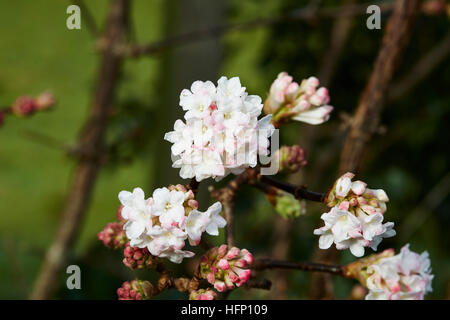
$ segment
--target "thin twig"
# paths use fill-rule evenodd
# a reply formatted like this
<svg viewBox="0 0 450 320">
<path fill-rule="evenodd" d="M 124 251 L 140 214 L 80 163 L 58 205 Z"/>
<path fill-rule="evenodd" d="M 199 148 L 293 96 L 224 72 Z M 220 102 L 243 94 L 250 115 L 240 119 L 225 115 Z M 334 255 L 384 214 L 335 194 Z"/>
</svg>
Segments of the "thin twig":
<svg viewBox="0 0 450 320">
<path fill-rule="evenodd" d="M 303 261 L 299 262 L 292 262 L 280 260 L 275 260 L 267 258 L 260 259 L 256 259 L 252 265 L 251 268 L 255 270 L 276 269 L 292 269 L 306 271 L 322 272 L 329 273 L 337 275 L 344 276 L 345 272 L 345 266 L 333 265 L 323 264 Z"/>
<path fill-rule="evenodd" d="M 420 10 L 421 0 L 397 0 L 395 6 L 393 13 L 388 22 L 380 50 L 374 65 L 373 71 L 363 92 L 351 123 L 350 129 L 343 146 L 341 153 L 340 167 L 339 171 L 343 173 L 348 171 L 357 172 L 361 164 L 363 155 L 372 136 L 378 128 L 380 115 L 382 108 L 387 97 L 388 89 L 391 83 L 393 75 L 396 70 L 401 59 L 402 54 L 409 40 L 417 16 Z M 317 251 L 317 255 L 314 258 L 315 261 L 324 261 L 332 263 L 338 259 L 337 250 L 328 250 L 326 251 Z M 313 290 L 308 298 L 319 299 L 324 298 L 324 295 L 332 293 L 332 285 L 330 281 L 325 281 L 330 284 L 329 290 L 322 291 Z M 314 275 L 311 280 L 311 288 L 321 288 L 325 282 L 323 276 L 319 275 Z"/>
<path fill-rule="evenodd" d="M 198 189 L 200 184 L 200 182 L 199 182 L 194 178 L 192 178 L 190 182 L 187 186 L 187 187 L 190 191 L 191 189 L 194 194 L 194 195 L 198 193 Z"/>
<path fill-rule="evenodd" d="M 236 31 L 243 31 L 253 29 L 258 27 L 267 26 L 279 23 L 292 22 L 292 21 L 328 18 L 332 18 L 340 16 L 352 16 L 366 14 L 367 4 L 353 4 L 345 6 L 320 9 L 313 8 L 302 8 L 296 9 L 288 13 L 272 17 L 255 19 L 250 21 L 220 25 L 210 28 L 202 29 L 189 32 L 145 45 L 137 45 L 131 44 L 121 48 L 124 55 L 135 58 L 158 53 L 172 47 L 185 45 L 211 38 L 218 37 L 227 32 Z M 384 12 L 392 10 L 394 3 L 393 1 L 381 1 L 376 3 L 380 8 Z"/>
<path fill-rule="evenodd" d="M 393 75 L 397 68 L 401 59 L 402 54 L 408 43 L 417 16 L 420 10 L 421 0 L 398 0 L 395 7 L 394 12 L 388 22 L 380 51 L 374 65 L 373 71 L 362 95 L 352 121 L 350 129 L 341 152 L 340 172 L 354 171 L 358 170 L 364 153 L 370 139 L 378 128 L 380 115 L 385 101 L 387 97 L 388 91 Z"/>
<path fill-rule="evenodd" d="M 286 182 L 282 182 L 274 179 L 268 176 L 260 176 L 260 181 L 292 194 L 296 199 L 304 199 L 317 202 L 324 202 L 327 193 L 321 193 L 310 191 L 304 186 L 300 185 L 301 186 L 294 185 Z"/>
<path fill-rule="evenodd" d="M 243 287 L 247 289 L 255 289 L 270 290 L 272 286 L 272 282 L 270 280 L 266 279 L 260 279 L 262 280 L 256 279 L 249 279 L 244 285 Z"/>
</svg>

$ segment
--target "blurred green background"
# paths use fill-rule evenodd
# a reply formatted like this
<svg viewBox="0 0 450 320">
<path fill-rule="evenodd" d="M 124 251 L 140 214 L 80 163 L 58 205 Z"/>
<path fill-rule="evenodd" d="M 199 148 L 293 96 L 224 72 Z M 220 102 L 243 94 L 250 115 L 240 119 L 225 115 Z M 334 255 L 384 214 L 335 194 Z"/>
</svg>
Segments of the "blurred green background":
<svg viewBox="0 0 450 320">
<path fill-rule="evenodd" d="M 139 137 L 120 145 L 112 158 L 102 169 L 69 264 L 79 264 L 82 270 L 82 290 L 66 290 L 64 274 L 58 280 L 61 284 L 55 298 L 72 299 L 116 299 L 115 289 L 124 281 L 138 276 L 153 279 L 153 273 L 128 271 L 121 261 L 121 254 L 104 248 L 96 236 L 107 222 L 114 220 L 118 192 L 140 186 L 149 194 L 157 187 L 182 181 L 170 161 L 170 144 L 162 140 L 164 133 L 171 130 L 174 120 L 181 117 L 181 109 L 178 105 L 179 92 L 196 80 L 217 80 L 220 75 L 238 76 L 249 93 L 266 97 L 271 83 L 280 71 L 288 71 L 297 80 L 322 73 L 335 23 L 334 17 L 297 21 L 286 21 L 191 43 L 156 54 L 125 62 L 107 132 L 107 141 L 112 141 L 131 128 L 139 127 Z M 21 94 L 35 95 L 49 88 L 59 100 L 54 110 L 38 113 L 27 120 L 8 116 L 0 131 L 0 299 L 27 299 L 45 252 L 56 230 L 75 161 L 61 148 L 37 141 L 34 137 L 44 135 L 68 145 L 74 144 L 88 112 L 99 61 L 94 38 L 82 21 L 82 30 L 67 30 L 66 25 L 68 1 L 44 0 L 0 0 L 0 106 L 8 106 Z M 447 299 L 450 294 L 450 239 L 448 232 L 450 225 L 449 177 L 450 65 L 447 57 L 414 87 L 386 104 L 381 119 L 383 130 L 370 143 L 359 177 L 372 187 L 385 189 L 390 198 L 386 220 L 396 222 L 397 237 L 382 242 L 380 249 L 392 247 L 398 250 L 407 242 L 415 252 L 429 251 L 435 276 L 431 298 Z M 308 164 L 296 178 L 314 190 L 325 191 L 336 179 L 340 150 L 345 134 L 341 115 L 353 111 L 371 72 L 389 14 L 382 14 L 382 30 L 367 30 L 365 14 L 352 17 L 348 37 L 327 84 L 335 110 L 329 122 L 316 128 L 296 122 L 283 128 L 281 144 L 299 144 L 307 149 Z M 183 0 L 133 0 L 131 40 L 147 43 L 185 32 L 223 24 L 275 16 L 300 8 L 318 6 L 318 10 L 358 1 L 235 0 L 231 1 Z M 307 203 L 306 215 L 285 224 L 261 194 L 245 186 L 236 203 L 236 236 L 238 246 L 247 248 L 258 256 L 269 256 L 282 250 L 288 260 L 309 260 L 318 241 L 311 231 L 320 225 L 319 219 L 323 207 Z M 443 40 L 450 28 L 447 14 L 431 15 L 421 14 L 392 86 L 402 82 L 419 60 Z M 290 285 L 277 296 L 292 299 L 306 298 L 309 274 L 297 271 L 287 271 L 284 275 Z M 94 0 L 86 4 L 99 26 L 105 21 L 109 0 Z M 346 298 L 355 282 L 335 278 L 336 298 Z M 239 290 L 232 293 L 230 298 L 274 298 L 274 293 Z M 185 298 L 183 294 L 171 290 L 158 298 Z M 210 201 L 204 184 L 201 188 L 202 208 Z M 274 281 L 281 274 L 267 271 L 264 276 Z M 341 262 L 353 261 L 349 252 L 342 252 Z M 218 244 L 224 242 L 222 233 L 217 239 L 209 239 Z M 179 272 L 183 272 L 183 267 L 170 265 Z M 286 235 L 280 243 L 279 233 Z"/>
</svg>

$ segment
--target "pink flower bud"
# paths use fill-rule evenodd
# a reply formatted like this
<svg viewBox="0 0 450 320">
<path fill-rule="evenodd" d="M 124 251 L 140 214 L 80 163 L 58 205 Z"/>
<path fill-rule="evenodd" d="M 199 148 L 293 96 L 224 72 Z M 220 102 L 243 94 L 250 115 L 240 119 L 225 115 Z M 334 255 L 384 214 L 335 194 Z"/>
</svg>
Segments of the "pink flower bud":
<svg viewBox="0 0 450 320">
<path fill-rule="evenodd" d="M 306 80 L 308 85 L 313 86 L 311 87 L 315 87 L 319 86 L 319 81 L 316 77 L 312 76 L 310 77 Z"/>
<path fill-rule="evenodd" d="M 235 258 L 239 256 L 240 252 L 240 249 L 236 247 L 232 247 L 228 252 L 225 257 L 225 258 L 230 260 Z"/>
<path fill-rule="evenodd" d="M 222 259 L 220 260 L 219 260 L 218 264 L 217 264 L 220 269 L 224 270 L 228 270 L 230 267 L 230 266 L 227 260 L 226 259 Z"/>
<path fill-rule="evenodd" d="M 116 219 L 119 221 L 124 221 L 123 216 L 122 218 L 122 213 L 123 205 L 121 205 L 117 208 L 116 215 Z"/>
<path fill-rule="evenodd" d="M 224 244 L 225 245 L 221 245 L 218 249 L 218 255 L 219 257 L 223 257 L 225 256 L 228 249 L 228 246 Z"/>
<path fill-rule="evenodd" d="M 297 172 L 301 167 L 307 164 L 305 157 L 305 151 L 301 147 L 297 145 L 291 146 L 283 146 L 275 153 L 274 157 L 274 161 L 278 161 L 279 165 L 278 172 L 282 172 L 293 173 Z"/>
<path fill-rule="evenodd" d="M 102 231 L 98 233 L 98 239 L 102 241 L 105 246 L 114 249 L 124 248 L 128 240 L 124 231 L 123 230 L 123 223 L 111 222 L 113 223 L 108 223 Z"/>
<path fill-rule="evenodd" d="M 227 274 L 229 278 L 233 283 L 234 283 L 238 281 L 239 281 L 239 276 L 235 273 L 232 271 L 231 271 Z"/>
<path fill-rule="evenodd" d="M 12 111 L 15 115 L 20 116 L 27 116 L 33 113 L 36 109 L 36 105 L 33 98 L 27 96 L 23 96 L 18 98 L 17 99 L 13 104 L 11 108 Z"/>
<path fill-rule="evenodd" d="M 200 276 L 208 281 L 209 283 L 213 284 L 216 289 L 221 292 L 227 289 L 231 289 L 248 281 L 251 275 L 251 269 L 246 269 L 253 261 L 253 257 L 249 251 L 245 249 L 240 250 L 239 248 L 233 247 L 227 251 L 227 245 L 223 245 L 219 248 L 216 247 L 209 250 L 205 255 L 206 259 L 202 258 L 200 266 Z"/>
<path fill-rule="evenodd" d="M 304 111 L 310 108 L 311 104 L 310 102 L 304 99 L 301 99 L 296 106 L 295 110 L 298 111 Z"/>
<path fill-rule="evenodd" d="M 118 288 L 117 292 L 119 300 L 147 300 L 151 298 L 153 294 L 153 285 L 148 281 L 138 280 L 134 280 L 130 282 L 127 281 L 122 284 L 121 288 Z"/>
<path fill-rule="evenodd" d="M 339 208 L 341 210 L 345 210 L 345 211 L 349 209 L 350 204 L 349 201 L 342 201 L 339 205 L 338 209 Z"/>
<path fill-rule="evenodd" d="M 123 263 L 128 267 L 132 269 L 137 269 L 150 268 L 155 267 L 155 260 L 156 258 L 152 256 L 149 252 L 147 248 L 143 248 L 131 247 L 128 242 L 123 252 L 124 256 Z"/>
<path fill-rule="evenodd" d="M 214 283 L 214 287 L 217 291 L 222 292 L 223 292 L 227 289 L 225 284 L 224 281 L 217 281 Z"/>
<path fill-rule="evenodd" d="M 198 201 L 191 199 L 192 200 L 188 200 L 188 206 L 192 208 L 193 209 L 197 209 L 198 207 Z"/>
<path fill-rule="evenodd" d="M 215 282 L 215 276 L 213 272 L 212 272 L 208 273 L 208 274 L 206 278 L 209 283 L 214 284 Z"/>
<path fill-rule="evenodd" d="M 246 267 L 247 265 L 247 261 L 243 259 L 240 259 L 235 262 L 235 266 L 242 268 Z"/>
<path fill-rule="evenodd" d="M 45 92 L 43 93 L 42 93 L 35 98 L 35 103 L 37 111 L 38 110 L 43 110 L 47 109 L 51 107 L 55 104 L 55 98 L 53 94 L 49 92 Z"/>
<path fill-rule="evenodd" d="M 200 289 L 196 290 L 190 292 L 189 299 L 192 300 L 213 300 L 217 298 L 217 293 L 210 289 Z"/>
</svg>

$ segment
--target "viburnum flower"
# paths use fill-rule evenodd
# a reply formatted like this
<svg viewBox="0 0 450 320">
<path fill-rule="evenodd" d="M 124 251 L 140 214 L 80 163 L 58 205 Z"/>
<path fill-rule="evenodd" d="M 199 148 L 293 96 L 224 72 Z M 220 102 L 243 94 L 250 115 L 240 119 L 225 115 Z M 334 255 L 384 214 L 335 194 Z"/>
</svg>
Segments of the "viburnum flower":
<svg viewBox="0 0 450 320">
<path fill-rule="evenodd" d="M 370 290 L 365 299 L 369 300 L 422 300 L 427 293 L 432 291 L 431 283 L 434 276 L 431 273 L 431 264 L 429 258 L 428 252 L 424 252 L 420 255 L 409 250 L 409 243 L 401 249 L 399 254 L 395 255 L 392 249 L 386 250 L 380 254 L 367 257 L 348 266 L 349 273 L 356 278 Z"/>
<path fill-rule="evenodd" d="M 123 223 L 116 222 L 108 223 L 102 231 L 98 233 L 98 239 L 102 241 L 106 247 L 110 248 L 115 249 L 123 248 L 126 244 L 128 240 L 124 231 L 123 230 Z"/>
<path fill-rule="evenodd" d="M 239 287 L 248 281 L 251 275 L 251 270 L 247 268 L 253 263 L 253 256 L 248 250 L 235 247 L 229 249 L 227 245 L 222 245 L 219 247 L 215 247 L 211 249 L 202 257 L 200 267 L 200 277 L 206 279 L 211 284 L 212 284 L 217 291 L 222 292 L 228 289 L 232 289 L 236 286 Z"/>
<path fill-rule="evenodd" d="M 352 254 L 358 257 L 364 256 L 364 247 L 370 247 L 375 251 L 383 238 L 392 237 L 397 233 L 393 229 L 394 223 L 390 222 L 382 223 L 386 209 L 387 196 L 383 189 L 374 190 L 367 188 L 365 183 L 361 181 L 352 181 L 354 173 L 346 173 L 337 180 L 327 196 L 326 202 L 329 207 L 332 207 L 330 211 L 320 216 L 325 223 L 323 227 L 314 230 L 314 234 L 320 235 L 319 246 L 322 249 L 328 249 L 334 242 L 338 250 L 343 250 L 349 248 Z"/>
<path fill-rule="evenodd" d="M 217 293 L 214 291 L 210 289 L 197 289 L 199 290 L 194 290 L 190 292 L 189 299 L 192 300 L 215 300 L 217 297 Z"/>
<path fill-rule="evenodd" d="M 132 247 L 127 243 L 123 252 L 124 256 L 123 263 L 128 267 L 132 269 L 142 269 L 144 268 L 155 267 L 156 258 L 151 255 L 147 248 L 140 248 Z"/>
<path fill-rule="evenodd" d="M 121 287 L 117 289 L 117 293 L 120 300 L 148 300 L 152 297 L 153 293 L 153 285 L 148 281 L 138 280 L 134 280 L 130 282 L 127 281 L 123 283 Z"/>
<path fill-rule="evenodd" d="M 195 81 L 191 86 L 190 90 L 184 89 L 180 95 L 180 105 L 186 112 L 184 116 L 185 122 L 177 120 L 174 125 L 174 131 L 166 133 L 164 139 L 172 143 L 171 150 L 174 168 L 180 168 L 180 176 L 185 179 L 194 177 L 198 181 L 212 177 L 219 180 L 231 173 L 238 174 L 242 172 L 247 168 L 257 166 L 257 155 L 268 155 L 269 137 L 273 134 L 274 128 L 270 122 L 271 114 L 258 121 L 258 117 L 261 113 L 263 107 L 261 97 L 254 95 L 248 95 L 246 88 L 242 87 L 238 77 L 231 78 L 221 77 L 218 81 L 217 87 L 210 81 Z"/>
<path fill-rule="evenodd" d="M 307 163 L 305 155 L 305 150 L 301 148 L 301 147 L 297 145 L 291 146 L 281 146 L 272 156 L 272 161 L 278 163 L 278 173 L 294 173 L 298 171 L 301 167 L 306 166 Z"/>
<path fill-rule="evenodd" d="M 14 103 L 12 104 L 11 109 L 12 113 L 16 115 L 21 117 L 28 116 L 34 113 L 35 111 L 48 109 L 55 104 L 55 98 L 51 92 L 45 92 L 40 94 L 35 98 L 28 96 L 24 96 L 18 97 Z"/>
<path fill-rule="evenodd" d="M 212 235 L 218 235 L 218 229 L 225 226 L 226 222 L 220 215 L 222 207 L 219 201 L 208 208 L 206 212 L 198 212 L 198 203 L 194 198 L 194 193 L 181 185 L 177 185 L 156 189 L 151 197 L 146 200 L 143 190 L 136 187 L 133 192 L 123 191 L 119 192 L 119 199 L 123 206 L 121 213 L 124 223 L 123 227 L 129 240 L 130 249 L 126 249 L 130 257 L 135 253 L 134 248 L 147 249 L 152 256 L 166 258 L 175 263 L 181 263 L 184 258 L 193 257 L 193 252 L 183 250 L 187 238 L 191 245 L 197 245 L 200 241 L 202 233 L 206 232 Z M 128 261 L 134 267 L 133 259 L 139 261 L 144 258 L 139 255 Z M 145 251 L 138 251 L 145 255 Z M 136 262 L 137 266 L 142 262 Z"/>
<path fill-rule="evenodd" d="M 316 77 L 311 77 L 302 81 L 300 85 L 296 82 L 294 82 L 292 77 L 285 72 L 281 72 L 271 86 L 269 95 L 264 104 L 264 112 L 267 114 L 273 114 L 273 122 L 280 123 L 290 120 L 295 120 L 315 125 L 320 124 L 328 120 L 333 107 L 328 104 L 330 100 L 329 94 L 327 89 L 323 87 L 319 88 L 319 81 Z"/>
<path fill-rule="evenodd" d="M 134 239 L 140 237 L 145 231 L 151 227 L 152 223 L 150 211 L 151 204 L 150 199 L 146 200 L 145 199 L 144 191 L 140 188 L 136 188 L 131 192 L 125 191 L 121 191 L 118 196 L 121 203 L 124 206 L 121 211 L 122 216 L 126 221 L 124 228 L 126 234 L 129 239 Z"/>
</svg>

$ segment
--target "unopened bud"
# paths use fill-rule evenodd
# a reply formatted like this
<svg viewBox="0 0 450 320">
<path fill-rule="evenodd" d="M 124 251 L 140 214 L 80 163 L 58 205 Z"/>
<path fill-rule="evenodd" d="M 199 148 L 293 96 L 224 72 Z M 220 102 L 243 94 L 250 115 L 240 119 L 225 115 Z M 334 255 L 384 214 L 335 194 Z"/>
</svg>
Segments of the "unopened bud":
<svg viewBox="0 0 450 320">
<path fill-rule="evenodd" d="M 253 261 L 253 257 L 249 251 L 245 249 L 240 250 L 239 248 L 235 247 L 228 249 L 228 245 L 221 245 L 219 248 L 215 247 L 209 250 L 201 261 L 199 274 L 201 278 L 206 279 L 209 283 L 213 285 L 216 290 L 220 292 L 240 286 L 248 281 L 251 275 L 250 265 Z"/>
<path fill-rule="evenodd" d="M 119 300 L 148 300 L 152 297 L 153 291 L 153 285 L 149 281 L 139 280 L 134 280 L 130 282 L 127 281 L 123 283 L 121 287 L 117 291 L 117 295 L 118 293 Z"/>
<path fill-rule="evenodd" d="M 192 300 L 213 300 L 217 298 L 217 293 L 214 291 L 210 289 L 198 289 L 200 290 L 195 290 L 190 292 L 189 299 Z"/>
<path fill-rule="evenodd" d="M 20 116 L 27 116 L 31 114 L 36 110 L 36 106 L 35 102 L 33 98 L 28 96 L 24 96 L 16 99 L 11 108 L 12 111 L 15 115 Z"/>
<path fill-rule="evenodd" d="M 55 98 L 53 94 L 49 92 L 45 92 L 43 93 L 42 93 L 35 98 L 35 103 L 37 111 L 38 110 L 43 110 L 48 109 L 54 105 L 55 103 Z"/>
<path fill-rule="evenodd" d="M 125 231 L 123 231 L 123 223 L 113 222 L 112 223 L 108 223 L 102 231 L 98 233 L 98 239 L 102 241 L 105 246 L 114 249 L 124 248 L 128 240 L 126 236 Z"/>
<path fill-rule="evenodd" d="M 298 171 L 299 169 L 307 164 L 305 157 L 305 151 L 301 147 L 297 145 L 291 146 L 282 146 L 278 151 L 274 153 L 273 161 L 279 162 L 279 167 L 278 172 L 294 173 Z"/>
<path fill-rule="evenodd" d="M 131 247 L 128 242 L 123 252 L 124 256 L 123 263 L 128 267 L 132 269 L 136 269 L 151 268 L 156 266 L 155 262 L 156 258 L 151 255 L 147 248 L 143 248 Z"/>
</svg>

